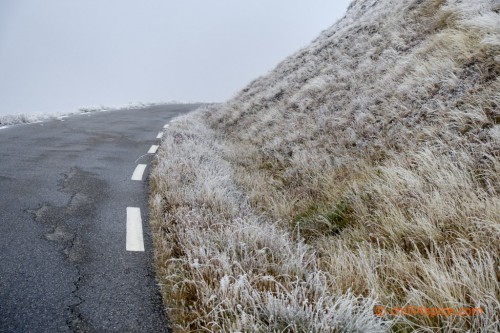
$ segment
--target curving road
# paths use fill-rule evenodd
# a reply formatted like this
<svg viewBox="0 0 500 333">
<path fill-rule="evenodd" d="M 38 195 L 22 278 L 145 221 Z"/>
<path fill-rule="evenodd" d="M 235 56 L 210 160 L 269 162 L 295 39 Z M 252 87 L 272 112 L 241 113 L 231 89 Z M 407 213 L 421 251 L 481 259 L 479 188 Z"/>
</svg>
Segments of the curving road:
<svg viewBox="0 0 500 333">
<path fill-rule="evenodd" d="M 147 175 L 154 148 L 158 143 L 157 135 L 174 116 L 194 110 L 200 105 L 164 105 L 135 110 L 127 110 L 91 113 L 46 122 L 0 129 L 0 332 L 168 332 L 167 323 L 152 265 L 152 249 L 147 219 Z M 136 180 L 130 179 L 138 164 L 147 164 L 143 177 L 140 170 L 135 171 Z"/>
</svg>

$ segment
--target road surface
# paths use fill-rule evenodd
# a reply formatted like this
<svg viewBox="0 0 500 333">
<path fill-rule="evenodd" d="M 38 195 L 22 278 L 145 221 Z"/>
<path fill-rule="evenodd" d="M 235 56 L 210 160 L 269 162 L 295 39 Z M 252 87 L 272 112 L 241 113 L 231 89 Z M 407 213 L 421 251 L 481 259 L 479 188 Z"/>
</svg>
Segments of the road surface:
<svg viewBox="0 0 500 333">
<path fill-rule="evenodd" d="M 169 105 L 148 107 L 144 109 L 100 112 L 74 116 L 58 120 L 0 129 L 0 332 L 167 332 L 167 322 L 152 265 L 152 248 L 147 216 L 147 176 L 155 147 L 164 125 L 177 115 L 193 110 L 200 105 Z M 147 165 L 143 176 L 139 164 Z"/>
</svg>

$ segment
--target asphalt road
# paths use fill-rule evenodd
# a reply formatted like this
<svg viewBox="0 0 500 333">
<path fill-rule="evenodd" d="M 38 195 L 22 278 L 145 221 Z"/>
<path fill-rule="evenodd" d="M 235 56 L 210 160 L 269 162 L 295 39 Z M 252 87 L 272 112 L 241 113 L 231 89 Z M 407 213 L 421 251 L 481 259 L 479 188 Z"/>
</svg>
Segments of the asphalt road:
<svg viewBox="0 0 500 333">
<path fill-rule="evenodd" d="M 151 146 L 158 143 L 157 134 L 167 122 L 177 115 L 193 110 L 200 105 L 169 105 L 148 107 L 144 109 L 101 112 L 68 117 L 64 119 L 0 129 L 0 332 L 167 332 L 167 321 L 153 270 L 151 237 L 147 219 L 147 175 L 152 155 L 147 153 Z M 140 207 L 142 216 L 145 252 L 126 251 L 127 207 Z M 136 164 L 148 164 L 142 181 L 131 180 Z"/>
</svg>

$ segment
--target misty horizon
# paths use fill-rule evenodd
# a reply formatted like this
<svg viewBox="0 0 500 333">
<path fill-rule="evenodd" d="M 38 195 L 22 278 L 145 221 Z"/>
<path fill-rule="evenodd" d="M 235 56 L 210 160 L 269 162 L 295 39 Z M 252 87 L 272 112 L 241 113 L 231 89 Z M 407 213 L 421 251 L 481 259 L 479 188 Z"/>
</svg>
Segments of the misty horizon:
<svg viewBox="0 0 500 333">
<path fill-rule="evenodd" d="M 305 46 L 318 35 L 344 15 L 349 1 L 333 4 L 326 1 L 317 1 L 307 4 L 280 0 L 272 3 L 258 1 L 236 3 L 226 0 L 208 4 L 201 1 L 176 2 L 152 0 L 145 3 L 133 1 L 122 2 L 115 0 L 103 3 L 95 0 L 80 3 L 57 0 L 42 2 L 29 0 L 24 2 L 10 1 L 0 3 L 0 114 L 72 112 L 82 107 L 103 105 L 108 106 L 121 106 L 129 103 L 178 101 L 187 102 L 221 102 L 230 98 L 252 80 L 270 71 L 287 56 Z"/>
</svg>

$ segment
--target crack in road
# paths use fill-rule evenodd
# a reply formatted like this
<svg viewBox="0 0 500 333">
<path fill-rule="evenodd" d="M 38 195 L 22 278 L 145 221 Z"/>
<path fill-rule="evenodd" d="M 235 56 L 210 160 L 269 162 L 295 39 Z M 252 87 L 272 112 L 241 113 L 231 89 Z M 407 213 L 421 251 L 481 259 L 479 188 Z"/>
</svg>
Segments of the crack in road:
<svg viewBox="0 0 500 333">
<path fill-rule="evenodd" d="M 108 185 L 93 174 L 74 167 L 68 172 L 64 174 L 58 191 L 70 194 L 70 198 L 66 206 L 56 206 L 46 203 L 34 210 L 28 210 L 33 214 L 35 221 L 46 226 L 49 231 L 44 235 L 46 240 L 50 241 L 58 246 L 69 262 L 73 264 L 77 272 L 77 278 L 74 282 L 74 289 L 71 295 L 78 300 L 69 306 L 70 315 L 66 322 L 72 332 L 91 332 L 95 331 L 90 323 L 83 317 L 78 308 L 85 300 L 78 294 L 85 277 L 82 272 L 81 265 L 93 259 L 84 241 L 85 234 L 89 232 L 92 227 L 92 220 L 95 216 L 98 204 L 97 198 L 104 196 Z"/>
</svg>

